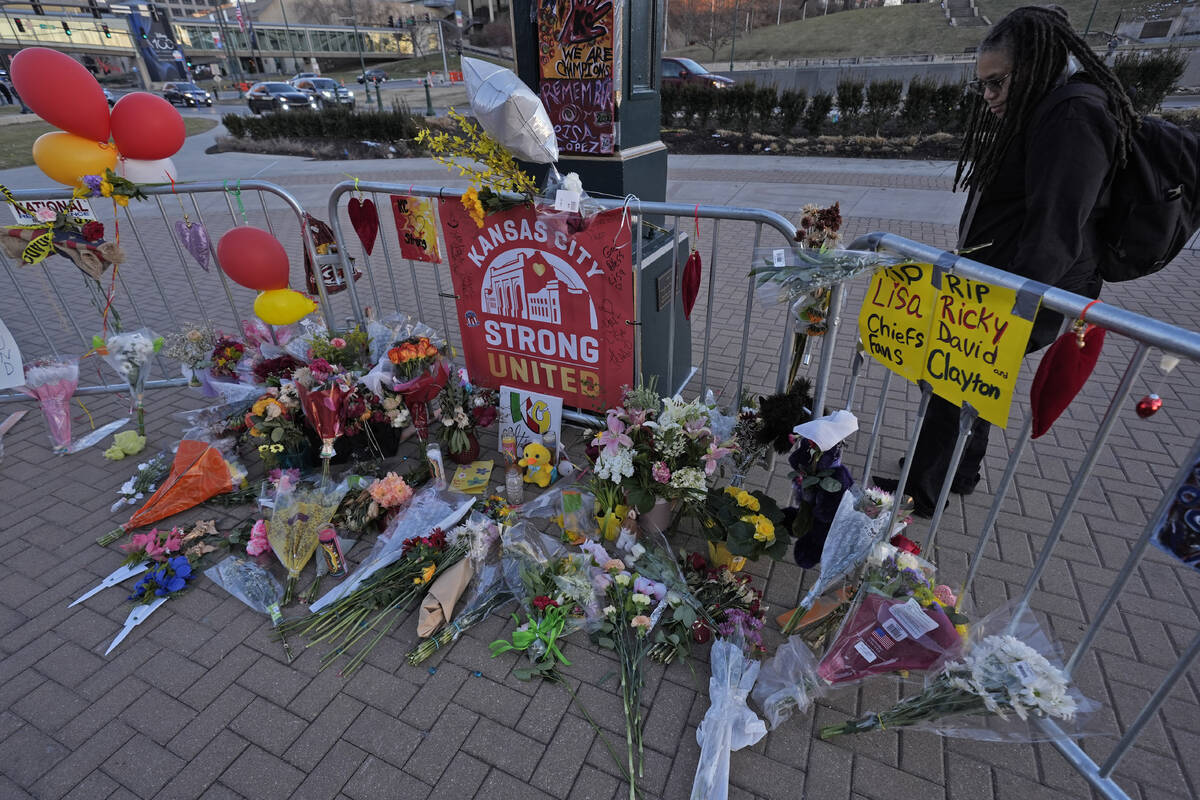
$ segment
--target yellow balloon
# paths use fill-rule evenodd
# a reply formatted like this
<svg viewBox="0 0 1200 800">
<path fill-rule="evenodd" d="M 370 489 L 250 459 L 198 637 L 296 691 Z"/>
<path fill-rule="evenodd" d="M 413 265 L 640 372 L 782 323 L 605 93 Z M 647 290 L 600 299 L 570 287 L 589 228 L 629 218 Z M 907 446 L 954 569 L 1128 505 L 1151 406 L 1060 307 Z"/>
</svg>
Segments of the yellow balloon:
<svg viewBox="0 0 1200 800">
<path fill-rule="evenodd" d="M 317 303 L 300 293 L 290 289 L 277 289 L 260 292 L 254 303 L 254 311 L 259 318 L 270 325 L 288 325 L 298 321 L 317 309 Z"/>
<path fill-rule="evenodd" d="M 34 161 L 43 172 L 54 181 L 71 186 L 77 185 L 84 175 L 103 175 L 106 169 L 114 169 L 117 163 L 117 151 L 115 146 L 109 143 L 101 143 L 63 131 L 57 131 L 44 134 L 35 141 L 32 150 Z"/>
</svg>

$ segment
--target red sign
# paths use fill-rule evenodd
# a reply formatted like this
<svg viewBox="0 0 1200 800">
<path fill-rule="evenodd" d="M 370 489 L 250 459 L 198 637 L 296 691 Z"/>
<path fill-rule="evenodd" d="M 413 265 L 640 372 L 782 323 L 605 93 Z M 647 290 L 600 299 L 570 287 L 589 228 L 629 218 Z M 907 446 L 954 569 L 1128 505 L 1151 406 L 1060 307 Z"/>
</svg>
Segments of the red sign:
<svg viewBox="0 0 1200 800">
<path fill-rule="evenodd" d="M 539 94 L 554 126 L 560 152 L 574 153 L 610 154 L 614 151 L 615 137 L 613 80 L 609 77 L 595 80 L 543 80 L 539 87 Z"/>
<path fill-rule="evenodd" d="M 390 195 L 396 225 L 401 256 L 407 259 L 431 263 L 439 263 L 441 258 L 438 248 L 433 200 L 407 196 Z"/>
<path fill-rule="evenodd" d="M 504 385 L 562 397 L 565 405 L 598 412 L 618 404 L 623 386 L 633 384 L 634 346 L 634 303 L 630 229 L 627 215 L 619 209 L 595 215 L 583 230 L 569 232 L 565 214 L 540 214 L 525 206 L 486 216 L 483 228 L 477 226 L 457 198 L 440 200 L 439 208 L 454 288 L 467 368 L 473 382 L 496 389 Z"/>
</svg>

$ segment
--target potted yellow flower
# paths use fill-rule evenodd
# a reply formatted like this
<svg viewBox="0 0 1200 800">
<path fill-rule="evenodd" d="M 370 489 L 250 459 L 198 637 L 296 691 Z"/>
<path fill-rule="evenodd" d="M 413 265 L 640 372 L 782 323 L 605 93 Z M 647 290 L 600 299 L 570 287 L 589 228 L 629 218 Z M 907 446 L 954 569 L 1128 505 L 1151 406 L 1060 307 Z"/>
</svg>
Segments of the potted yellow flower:
<svg viewBox="0 0 1200 800">
<path fill-rule="evenodd" d="M 701 517 L 702 531 L 708 540 L 710 557 L 713 562 L 726 566 L 732 571 L 743 569 L 747 560 L 756 560 L 764 554 L 779 560 L 787 552 L 790 535 L 782 524 L 783 515 L 775 501 L 764 493 L 731 486 L 723 489 L 709 489 Z"/>
</svg>

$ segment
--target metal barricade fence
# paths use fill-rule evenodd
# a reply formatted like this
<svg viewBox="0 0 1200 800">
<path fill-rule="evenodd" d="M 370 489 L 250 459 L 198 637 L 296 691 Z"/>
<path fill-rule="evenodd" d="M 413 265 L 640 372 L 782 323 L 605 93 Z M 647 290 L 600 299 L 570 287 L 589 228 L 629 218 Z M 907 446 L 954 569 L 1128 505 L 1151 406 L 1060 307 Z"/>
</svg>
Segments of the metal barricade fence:
<svg viewBox="0 0 1200 800">
<path fill-rule="evenodd" d="M 698 363 L 687 376 L 667 375 L 669 387 L 703 395 L 711 387 L 725 405 L 733 405 L 746 388 L 769 393 L 783 379 L 772 377 L 775 362 L 783 348 L 769 337 L 754 334 L 778 329 L 784 313 L 780 307 L 757 307 L 753 281 L 748 275 L 753 251 L 764 245 L 764 229 L 777 234 L 788 247 L 794 244 L 795 228 L 787 219 L 770 210 L 660 202 L 643 202 L 631 197 L 625 200 L 592 198 L 603 210 L 623 209 L 629 212 L 633 238 L 635 272 L 640 273 L 652 255 L 643 251 L 644 231 L 650 224 L 643 216 L 664 217 L 671 236 L 672 262 L 676 266 L 668 314 L 673 316 L 683 263 L 688 254 L 680 251 L 681 237 L 697 230 L 708 246 L 692 240 L 691 247 L 708 256 L 700 298 L 692 321 L 704 320 L 703 338 L 693 344 L 693 357 Z M 356 253 L 365 265 L 365 277 L 348 294 L 360 321 L 366 320 L 362 293 L 368 291 L 376 309 L 385 306 L 389 292 L 395 309 L 410 313 L 428 323 L 439 322 L 452 344 L 460 345 L 456 312 L 446 304 L 454 299 L 453 289 L 443 274 L 447 263 L 430 264 L 407 261 L 408 276 L 401 273 L 403 259 L 392 252 L 385 229 L 391 216 L 389 195 L 444 199 L 462 197 L 463 189 L 346 180 L 332 188 L 327 212 L 344 260 Z M 381 228 L 378 253 L 384 264 L 383 275 L 378 274 L 360 242 L 345 234 L 349 220 L 341 202 L 344 196 L 357 193 L 370 197 L 380 214 Z M 716 294 L 722 286 L 737 287 L 741 325 L 718 308 Z M 737 378 L 730 386 L 713 383 L 717 371 L 712 368 L 719 359 Z M 642 361 L 641 319 L 629 321 L 635 325 L 635 365 Z M 438 297 L 437 317 L 428 317 L 421 295 Z M 567 410 L 563 417 L 584 424 L 595 424 L 596 417 Z M 674 325 L 669 326 L 668 352 L 674 350 Z M 730 230 L 735 223 L 750 223 L 753 230 Z M 634 306 L 640 315 L 641 304 L 635 288 Z M 414 292 L 407 303 L 404 297 L 409 284 Z M 727 347 L 730 339 L 738 345 Z"/>
<path fill-rule="evenodd" d="M 1096 304 L 1087 310 L 1087 321 L 1134 341 L 1134 351 L 1082 458 L 1016 601 L 1018 612 L 1028 607 L 1060 543 L 1096 463 L 1103 452 L 1119 412 L 1128 408 L 1131 389 L 1152 347 L 1200 363 L 1200 334 L 1106 304 Z M 1128 798 L 1111 775 L 1149 721 L 1153 719 L 1177 682 L 1185 675 L 1200 653 L 1200 636 L 1196 634 L 1131 723 L 1127 725 L 1115 747 L 1098 762 L 1051 720 L 1041 718 L 1034 723 L 1081 775 L 1106 798 Z M 963 277 L 1015 290 L 1041 293 L 1042 307 L 1063 313 L 1067 322 L 1079 318 L 1092 299 L 1031 281 L 921 243 L 886 233 L 873 233 L 854 240 L 849 249 L 885 251 L 920 263 L 935 264 Z M 1065 664 L 1068 678 L 1078 670 L 1168 514 L 1173 503 L 1172 483 L 1143 529 Z M 970 591 L 1029 443 L 1033 422 L 1031 412 L 1026 415 L 987 514 L 979 530 L 962 589 Z M 828 332 L 823 341 L 816 377 L 815 408 L 826 408 L 847 286 L 844 282 L 832 289 Z M 965 413 L 922 549 L 931 555 L 957 467 L 970 433 L 970 415 Z M 870 476 L 882 433 L 893 374 L 885 368 L 861 475 Z M 899 484 L 906 485 L 931 392 L 929 384 L 922 384 L 920 400 L 907 437 Z M 870 361 L 854 347 L 844 402 L 829 404 L 854 410 L 857 386 Z M 1174 482 L 1182 481 L 1200 457 L 1200 435 L 1180 465 Z M 793 322 L 788 316 L 780 359 L 780 378 L 787 360 Z M 857 338 L 857 327 L 850 324 L 847 336 Z M 898 505 L 893 510 L 892 525 L 896 520 Z"/>
<path fill-rule="evenodd" d="M 3 315 L 26 361 L 38 356 L 82 353 L 90 350 L 92 336 L 100 332 L 99 322 L 90 311 L 90 306 L 102 307 L 110 287 L 125 330 L 146 326 L 163 335 L 187 322 L 240 335 L 240 320 L 253 319 L 252 306 L 256 292 L 233 283 L 219 267 L 216 248 L 222 234 L 237 225 L 252 224 L 272 232 L 284 245 L 292 265 L 303 265 L 302 245 L 315 253 L 311 234 L 304 223 L 304 209 L 291 192 L 268 182 L 248 180 L 235 182 L 203 182 L 141 187 L 148 198 L 120 208 L 104 197 L 91 200 L 96 217 L 105 225 L 105 240 L 119 239 L 127 260 L 101 274 L 99 286 L 57 254 L 33 265 L 3 259 L 12 294 L 24 306 L 25 316 Z M 209 239 L 207 272 L 185 250 L 174 230 L 174 222 L 186 219 L 205 226 Z M 81 369 L 78 395 L 125 390 L 125 385 L 106 381 L 107 367 L 92 368 Z M 155 365 L 159 378 L 147 382 L 147 388 L 179 386 L 188 380 L 178 376 L 179 366 L 159 353 Z M 321 313 L 329 327 L 337 327 L 338 313 L 348 314 L 349 305 L 327 295 L 322 280 L 316 280 Z M 13 191 L 16 201 L 71 199 L 72 190 L 61 188 Z M 303 266 L 290 275 L 293 288 L 304 287 Z M 317 266 L 337 260 L 335 255 L 316 255 Z M 25 395 L 0 392 L 0 401 L 21 398 Z"/>
</svg>

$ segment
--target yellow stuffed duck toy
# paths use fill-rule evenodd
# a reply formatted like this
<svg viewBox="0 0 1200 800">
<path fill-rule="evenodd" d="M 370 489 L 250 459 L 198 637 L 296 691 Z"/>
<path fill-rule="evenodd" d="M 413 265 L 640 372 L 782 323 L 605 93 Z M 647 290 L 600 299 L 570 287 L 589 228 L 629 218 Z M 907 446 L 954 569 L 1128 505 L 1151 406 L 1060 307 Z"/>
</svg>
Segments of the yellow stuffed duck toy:
<svg viewBox="0 0 1200 800">
<path fill-rule="evenodd" d="M 545 489 L 554 479 L 554 468 L 551 462 L 551 454 L 548 448 L 539 443 L 530 443 L 523 448 L 524 457 L 518 461 L 519 465 L 525 468 L 524 482 L 533 484 Z"/>
</svg>

